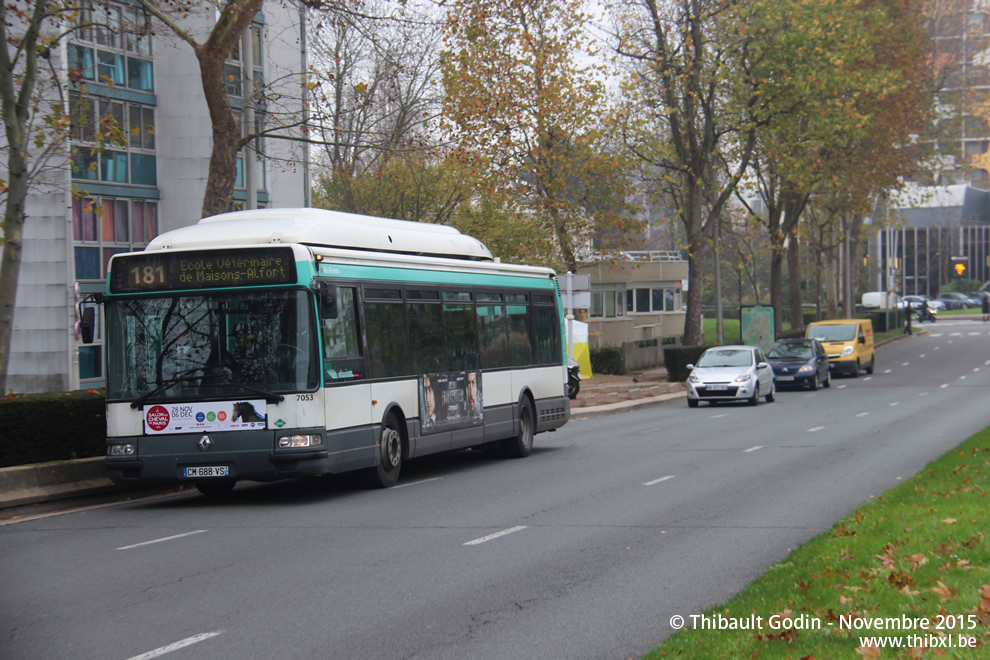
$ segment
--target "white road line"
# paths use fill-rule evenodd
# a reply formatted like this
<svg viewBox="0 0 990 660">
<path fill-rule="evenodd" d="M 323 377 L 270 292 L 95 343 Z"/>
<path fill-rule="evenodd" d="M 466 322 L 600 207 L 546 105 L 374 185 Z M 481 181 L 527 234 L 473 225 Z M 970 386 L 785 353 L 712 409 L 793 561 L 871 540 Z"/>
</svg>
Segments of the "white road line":
<svg viewBox="0 0 990 660">
<path fill-rule="evenodd" d="M 886 374 L 888 374 L 892 373 L 892 369 L 888 369 L 883 372 Z"/>
<path fill-rule="evenodd" d="M 527 528 L 527 526 L 517 526 L 509 528 L 462 544 L 465 546 L 469 546 L 478 545 L 507 535 Z"/>
<path fill-rule="evenodd" d="M 905 362 L 900 366 L 905 367 L 907 366 L 911 363 L 907 362 Z"/>
<path fill-rule="evenodd" d="M 919 357 L 919 358 L 923 358 L 927 355 L 923 354 L 922 354 Z"/>
<path fill-rule="evenodd" d="M 927 396 L 928 394 L 928 392 L 922 392 L 917 395 L 919 396 Z"/>
<path fill-rule="evenodd" d="M 825 428 L 825 426 L 819 426 L 808 429 L 807 432 L 816 432 L 821 430 Z"/>
<path fill-rule="evenodd" d="M 862 379 L 865 382 L 867 382 L 871 380 L 872 378 L 872 376 L 867 376 Z M 889 373 L 889 369 L 888 372 L 886 373 Z"/>
<path fill-rule="evenodd" d="M 988 360 L 984 362 L 984 365 L 990 365 L 990 360 Z"/>
<path fill-rule="evenodd" d="M 190 536 L 205 532 L 209 530 L 197 530 L 189 532 L 166 537 L 139 543 L 125 546 L 117 548 L 117 550 L 126 550 L 172 540 Z"/>
<path fill-rule="evenodd" d="M 402 488 L 419 485 L 432 482 L 438 481 L 443 478 L 437 477 L 406 483 L 400 484 L 392 487 L 391 490 L 396 490 Z"/>
<path fill-rule="evenodd" d="M 862 417 L 866 416 L 870 414 L 869 412 L 862 412 L 857 414 L 856 413 L 856 417 Z"/>
<path fill-rule="evenodd" d="M 676 476 L 674 475 L 668 475 L 651 481 L 645 482 L 641 485 L 646 486 L 650 486 L 672 479 Z"/>
<path fill-rule="evenodd" d="M 143 654 L 131 657 L 129 660 L 149 660 L 192 645 L 223 634 L 224 630 L 202 633 L 156 649 Z"/>
<path fill-rule="evenodd" d="M 963 380 L 967 378 L 967 376 L 965 375 L 959 377 L 959 380 Z"/>
<path fill-rule="evenodd" d="M 837 389 L 843 389 L 847 387 L 847 385 L 843 385 L 839 385 L 838 384 Z"/>
<path fill-rule="evenodd" d="M 889 405 L 893 407 L 894 406 L 896 406 L 900 405 L 900 402 L 891 402 Z"/>
<path fill-rule="evenodd" d="M 977 368 L 973 368 L 973 372 L 978 372 L 980 371 L 980 367 L 975 367 Z"/>
<path fill-rule="evenodd" d="M 981 333 L 975 332 L 970 332 L 969 331 L 968 336 L 981 336 Z"/>
<path fill-rule="evenodd" d="M 757 451 L 763 448 L 763 446 L 755 446 L 750 448 L 743 450 L 743 453 L 749 453 Z"/>
<path fill-rule="evenodd" d="M 709 418 L 713 419 L 717 419 L 723 417 L 725 417 L 729 414 L 725 413 L 720 414 L 714 415 Z"/>
<path fill-rule="evenodd" d="M 947 383 L 945 384 L 943 384 L 939 387 L 942 389 L 949 387 L 949 384 Z"/>
</svg>

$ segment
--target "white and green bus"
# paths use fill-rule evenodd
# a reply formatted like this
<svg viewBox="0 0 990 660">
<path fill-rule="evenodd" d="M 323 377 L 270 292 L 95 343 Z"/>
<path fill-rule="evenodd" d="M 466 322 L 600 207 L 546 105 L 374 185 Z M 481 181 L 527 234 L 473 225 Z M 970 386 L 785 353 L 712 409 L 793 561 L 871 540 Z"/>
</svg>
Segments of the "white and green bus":
<svg viewBox="0 0 990 660">
<path fill-rule="evenodd" d="M 378 488 L 395 485 L 404 460 L 465 448 L 496 448 L 509 457 L 529 456 L 535 434 L 556 429 L 568 422 L 563 314 L 555 273 L 549 269 L 498 263 L 482 243 L 449 227 L 360 216 L 315 209 L 276 209 L 226 213 L 159 236 L 143 251 L 112 256 L 103 300 L 107 398 L 107 469 L 116 484 L 189 482 L 206 494 L 226 494 L 238 480 L 266 481 L 362 470 Z"/>
</svg>

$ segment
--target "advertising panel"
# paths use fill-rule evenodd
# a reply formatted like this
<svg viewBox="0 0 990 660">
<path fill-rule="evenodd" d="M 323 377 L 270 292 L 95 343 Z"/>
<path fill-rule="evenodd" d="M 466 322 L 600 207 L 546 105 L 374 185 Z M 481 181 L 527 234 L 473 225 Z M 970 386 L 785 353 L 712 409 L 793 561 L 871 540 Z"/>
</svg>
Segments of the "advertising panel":
<svg viewBox="0 0 990 660">
<path fill-rule="evenodd" d="M 267 429 L 267 419 L 266 400 L 258 400 L 155 404 L 151 404 L 143 406 L 144 427 L 146 435 L 223 431 L 249 429 Z"/>
<path fill-rule="evenodd" d="M 430 374 L 422 376 L 419 383 L 421 428 L 424 433 L 443 431 L 475 426 L 483 423 L 482 385 L 480 371 Z"/>
</svg>

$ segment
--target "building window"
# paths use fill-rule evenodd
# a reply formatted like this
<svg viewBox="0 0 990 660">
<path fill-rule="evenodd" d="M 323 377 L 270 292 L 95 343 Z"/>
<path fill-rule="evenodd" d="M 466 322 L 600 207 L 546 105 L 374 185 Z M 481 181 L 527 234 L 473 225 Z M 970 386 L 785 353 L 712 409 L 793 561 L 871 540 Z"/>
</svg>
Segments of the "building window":
<svg viewBox="0 0 990 660">
<path fill-rule="evenodd" d="M 123 87 L 148 92 L 153 92 L 153 65 L 150 59 L 152 52 L 148 17 L 144 11 L 134 6 L 125 7 L 114 3 L 90 3 L 90 7 L 80 11 L 79 29 L 73 37 L 81 42 L 68 45 L 70 76 L 75 83 L 84 80 L 113 87 Z"/>
<path fill-rule="evenodd" d="M 88 97 L 73 92 L 70 96 L 71 137 L 75 143 L 72 161 L 72 177 L 79 180 L 147 186 L 157 186 L 155 150 L 155 114 L 152 106 L 109 99 Z"/>
<path fill-rule="evenodd" d="M 591 291 L 591 307 L 589 314 L 591 318 L 614 318 L 624 316 L 625 310 L 626 290 L 617 290 Z"/>
<path fill-rule="evenodd" d="M 679 290 L 673 287 L 658 287 L 656 288 L 638 288 L 627 293 L 626 302 L 626 311 L 630 313 L 652 313 L 677 311 L 680 297 Z"/>
<path fill-rule="evenodd" d="M 76 280 L 100 280 L 105 278 L 107 263 L 114 254 L 131 251 L 142 248 L 158 233 L 157 216 L 157 203 L 143 200 L 134 200 L 123 198 L 75 198 L 73 202 L 73 230 Z"/>
</svg>

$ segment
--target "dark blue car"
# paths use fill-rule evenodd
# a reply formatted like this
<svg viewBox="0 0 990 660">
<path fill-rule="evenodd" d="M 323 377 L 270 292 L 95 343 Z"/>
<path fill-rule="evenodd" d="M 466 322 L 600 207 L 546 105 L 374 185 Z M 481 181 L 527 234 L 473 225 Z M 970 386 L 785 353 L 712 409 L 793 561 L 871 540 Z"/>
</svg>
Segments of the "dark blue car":
<svg viewBox="0 0 990 660">
<path fill-rule="evenodd" d="M 796 387 L 808 387 L 812 390 L 816 390 L 820 387 L 830 387 L 830 376 L 828 356 L 818 339 L 809 338 L 778 339 L 766 354 L 767 360 L 774 372 L 774 380 L 777 388 Z"/>
</svg>

